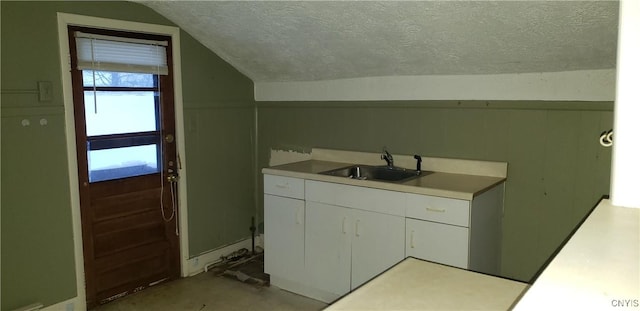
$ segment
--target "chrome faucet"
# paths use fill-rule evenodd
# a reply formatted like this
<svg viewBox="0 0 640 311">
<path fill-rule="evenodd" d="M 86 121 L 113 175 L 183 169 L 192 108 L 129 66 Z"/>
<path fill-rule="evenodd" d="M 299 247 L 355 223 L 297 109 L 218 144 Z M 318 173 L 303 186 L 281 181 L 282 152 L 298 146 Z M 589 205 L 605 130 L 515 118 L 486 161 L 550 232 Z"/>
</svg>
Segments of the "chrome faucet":
<svg viewBox="0 0 640 311">
<path fill-rule="evenodd" d="M 387 166 L 391 168 L 394 167 L 393 158 L 393 157 L 388 151 L 385 146 L 383 149 L 384 154 L 381 155 L 381 159 L 385 160 L 387 164 Z"/>
<path fill-rule="evenodd" d="M 418 160 L 417 161 L 416 166 L 416 171 L 417 171 L 419 175 L 421 171 L 421 166 L 422 160 L 421 156 L 420 156 L 416 154 L 415 156 L 414 154 L 414 159 Z"/>
</svg>

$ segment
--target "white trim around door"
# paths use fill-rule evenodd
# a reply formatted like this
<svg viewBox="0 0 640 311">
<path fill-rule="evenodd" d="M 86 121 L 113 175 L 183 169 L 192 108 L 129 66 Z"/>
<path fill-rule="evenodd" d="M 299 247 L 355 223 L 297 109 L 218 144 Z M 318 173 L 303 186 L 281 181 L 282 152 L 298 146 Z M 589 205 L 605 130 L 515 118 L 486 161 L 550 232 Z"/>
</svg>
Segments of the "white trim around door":
<svg viewBox="0 0 640 311">
<path fill-rule="evenodd" d="M 173 44 L 174 94 L 176 135 L 177 149 L 180 164 L 179 195 L 179 225 L 180 239 L 181 273 L 183 277 L 188 276 L 188 261 L 189 257 L 188 244 L 188 232 L 186 186 L 187 174 L 185 158 L 184 121 L 183 113 L 180 44 L 180 29 L 176 27 L 110 19 L 63 13 L 57 13 L 60 57 L 65 117 L 66 136 L 70 191 L 74 244 L 77 296 L 73 301 L 66 301 L 67 305 L 73 303 L 74 309 L 81 310 L 86 309 L 86 297 L 84 279 L 84 266 L 79 191 L 75 138 L 74 110 L 70 69 L 70 56 L 67 29 L 69 25 L 147 33 L 171 36 Z"/>
</svg>

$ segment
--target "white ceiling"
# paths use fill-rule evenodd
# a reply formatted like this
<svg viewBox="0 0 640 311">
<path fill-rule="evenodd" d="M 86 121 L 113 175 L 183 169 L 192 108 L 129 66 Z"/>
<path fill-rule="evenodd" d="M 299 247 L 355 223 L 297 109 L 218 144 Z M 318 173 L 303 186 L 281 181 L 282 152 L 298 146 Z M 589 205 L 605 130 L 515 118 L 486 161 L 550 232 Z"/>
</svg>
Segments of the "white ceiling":
<svg viewBox="0 0 640 311">
<path fill-rule="evenodd" d="M 255 82 L 310 81 L 365 77 L 423 75 L 463 75 L 571 71 L 615 68 L 617 39 L 618 1 L 416 1 L 408 2 L 386 1 L 376 2 L 354 1 L 287 1 L 283 2 L 263 1 L 143 1 L 143 3 L 175 23 Z"/>
</svg>

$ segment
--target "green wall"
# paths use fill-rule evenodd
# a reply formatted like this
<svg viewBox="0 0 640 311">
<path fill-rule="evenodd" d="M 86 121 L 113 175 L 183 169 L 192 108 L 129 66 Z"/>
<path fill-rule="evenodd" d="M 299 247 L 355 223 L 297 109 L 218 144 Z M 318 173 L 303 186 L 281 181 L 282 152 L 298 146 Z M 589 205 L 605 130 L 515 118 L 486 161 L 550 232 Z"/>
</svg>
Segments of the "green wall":
<svg viewBox="0 0 640 311">
<path fill-rule="evenodd" d="M 611 150 L 600 146 L 597 141 L 600 133 L 612 127 L 613 103 L 547 102 L 455 102 L 417 101 L 413 102 L 258 102 L 259 167 L 267 167 L 271 149 L 307 151 L 314 147 L 372 152 L 380 152 L 383 146 L 387 146 L 391 153 L 508 162 L 508 177 L 505 199 L 502 275 L 507 277 L 528 281 L 587 213 L 609 189 Z"/>
<path fill-rule="evenodd" d="M 9 310 L 35 302 L 51 305 L 76 296 L 75 270 L 64 116 L 56 12 L 60 12 L 167 25 L 173 24 L 149 8 L 136 3 L 116 1 L 64 1 L 25 2 L 1 1 L 1 7 L 1 208 L 1 310 Z M 181 37 L 183 88 L 187 155 L 183 159 L 188 167 L 189 239 L 190 256 L 213 249 L 249 236 L 248 223 L 255 212 L 253 198 L 252 143 L 249 134 L 254 132 L 253 83 L 183 31 Z M 39 102 L 36 94 L 19 92 L 35 89 L 37 81 L 51 81 L 53 86 L 53 101 Z M 21 126 L 24 119 L 31 121 L 31 126 Z M 47 119 L 46 127 L 39 124 L 42 118 Z M 237 174 L 230 167 L 241 167 Z"/>
<path fill-rule="evenodd" d="M 378 152 L 384 144 L 394 153 L 510 162 L 504 221 L 503 276 L 528 281 L 583 216 L 609 188 L 610 149 L 600 147 L 595 140 L 599 133 L 612 127 L 612 103 L 520 102 L 404 102 L 278 102 L 258 104 L 258 168 L 268 166 L 270 149 L 309 151 L 313 147 Z M 169 25 L 173 24 L 141 4 L 115 1 L 99 2 L 70 1 L 23 2 L 1 1 L 1 123 L 1 192 L 2 310 L 11 309 L 37 301 L 50 305 L 76 296 L 69 186 L 57 33 L 56 12 L 60 12 Z M 252 82 L 183 31 L 181 41 L 186 155 L 183 159 L 188 168 L 189 253 L 191 257 L 249 236 L 249 222 L 254 213 L 254 181 L 258 171 L 254 166 L 254 106 Z M 50 102 L 39 102 L 36 95 L 15 91 L 35 89 L 37 81 L 52 81 L 54 99 Z M 21 126 L 24 119 L 32 121 L 30 126 Z M 45 127 L 38 123 L 44 117 L 48 121 Z M 262 215 L 260 203 L 258 217 Z"/>
<path fill-rule="evenodd" d="M 251 236 L 249 229 L 251 217 L 255 216 L 253 155 L 254 145 L 252 137 L 255 130 L 253 82 L 189 36 L 183 32 L 181 36 L 182 42 L 182 68 L 187 170 L 188 175 L 189 251 L 191 257 Z"/>
</svg>

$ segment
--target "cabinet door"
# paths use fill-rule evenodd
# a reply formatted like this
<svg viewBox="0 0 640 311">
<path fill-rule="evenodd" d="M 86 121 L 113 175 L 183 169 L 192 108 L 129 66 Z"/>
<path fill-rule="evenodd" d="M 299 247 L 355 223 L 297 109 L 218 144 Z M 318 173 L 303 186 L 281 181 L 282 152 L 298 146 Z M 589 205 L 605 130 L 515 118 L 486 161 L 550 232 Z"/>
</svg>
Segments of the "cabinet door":
<svg viewBox="0 0 640 311">
<path fill-rule="evenodd" d="M 469 245 L 468 228 L 408 218 L 406 220 L 406 255 L 452 266 L 468 269 Z"/>
<path fill-rule="evenodd" d="M 349 209 L 321 203 L 306 202 L 305 262 L 309 285 L 324 292 L 334 294 L 336 298 L 350 291 L 350 274 L 351 252 L 350 237 L 352 230 L 350 225 L 351 221 L 349 214 Z"/>
<path fill-rule="evenodd" d="M 290 280 L 296 281 L 304 279 L 304 228 L 305 210 L 304 201 L 295 199 L 287 198 L 271 195 L 264 195 L 264 219 L 265 241 L 264 268 L 266 273 Z"/>
<path fill-rule="evenodd" d="M 405 249 L 404 245 L 405 241 L 405 219 L 402 217 L 378 213 L 358 210 L 353 209 L 352 212 L 353 225 L 352 246 L 352 257 L 351 288 L 354 289 L 400 261 L 404 258 Z"/>
</svg>

